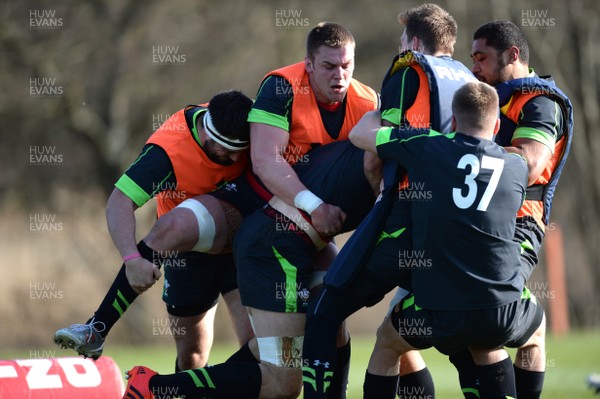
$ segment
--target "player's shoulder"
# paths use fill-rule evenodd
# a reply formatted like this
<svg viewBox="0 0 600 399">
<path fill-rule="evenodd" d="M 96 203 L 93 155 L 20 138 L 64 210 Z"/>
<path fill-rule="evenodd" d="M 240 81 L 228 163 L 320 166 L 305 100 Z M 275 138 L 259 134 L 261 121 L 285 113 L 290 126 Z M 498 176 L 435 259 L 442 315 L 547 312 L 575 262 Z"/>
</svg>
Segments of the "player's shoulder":
<svg viewBox="0 0 600 399">
<path fill-rule="evenodd" d="M 417 70 L 412 66 L 403 66 L 396 70 L 388 73 L 384 79 L 382 86 L 382 91 L 387 90 L 398 90 L 407 84 L 412 83 L 418 84 L 419 80 L 419 76 Z"/>
</svg>

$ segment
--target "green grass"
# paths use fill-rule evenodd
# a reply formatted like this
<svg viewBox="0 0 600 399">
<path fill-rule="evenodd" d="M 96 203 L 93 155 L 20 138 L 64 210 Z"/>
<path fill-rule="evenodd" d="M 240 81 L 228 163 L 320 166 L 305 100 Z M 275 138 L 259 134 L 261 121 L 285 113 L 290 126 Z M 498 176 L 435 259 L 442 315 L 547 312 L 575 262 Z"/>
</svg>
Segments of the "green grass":
<svg viewBox="0 0 600 399">
<path fill-rule="evenodd" d="M 542 398 L 546 399 L 581 398 L 598 398 L 591 389 L 587 388 L 585 380 L 589 374 L 600 372 L 600 331 L 574 333 L 563 339 L 549 337 L 547 345 L 547 371 L 544 390 Z M 138 346 L 140 347 L 108 345 L 104 354 L 113 358 L 123 372 L 135 365 L 145 365 L 162 373 L 171 373 L 174 367 L 175 347 L 163 344 L 158 346 Z M 455 370 L 446 357 L 433 350 L 426 350 L 423 355 L 432 373 L 436 387 L 436 399 L 461 398 Z M 352 358 L 348 399 L 362 398 L 362 384 L 364 373 L 373 343 L 372 337 L 355 337 L 352 342 Z M 235 345 L 216 343 L 211 354 L 211 364 L 217 364 L 226 359 L 235 349 Z M 31 356 L 28 350 L 1 351 L 1 358 L 21 358 Z M 57 350 L 56 356 L 71 356 L 68 351 Z"/>
</svg>

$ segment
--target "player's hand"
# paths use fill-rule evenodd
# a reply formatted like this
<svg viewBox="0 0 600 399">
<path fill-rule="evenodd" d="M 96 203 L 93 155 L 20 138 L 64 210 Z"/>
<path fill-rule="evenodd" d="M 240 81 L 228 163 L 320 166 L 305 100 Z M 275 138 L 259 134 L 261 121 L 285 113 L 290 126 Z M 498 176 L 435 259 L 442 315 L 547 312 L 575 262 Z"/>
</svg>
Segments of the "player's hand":
<svg viewBox="0 0 600 399">
<path fill-rule="evenodd" d="M 330 204 L 322 203 L 311 214 L 312 224 L 319 233 L 324 236 L 333 236 L 341 230 L 343 224 L 346 219 L 346 214 L 338 207 Z"/>
<path fill-rule="evenodd" d="M 132 288 L 138 295 L 144 292 L 152 286 L 162 275 L 160 271 L 156 265 L 143 258 L 140 257 L 129 260 L 125 263 L 127 279 Z"/>
</svg>

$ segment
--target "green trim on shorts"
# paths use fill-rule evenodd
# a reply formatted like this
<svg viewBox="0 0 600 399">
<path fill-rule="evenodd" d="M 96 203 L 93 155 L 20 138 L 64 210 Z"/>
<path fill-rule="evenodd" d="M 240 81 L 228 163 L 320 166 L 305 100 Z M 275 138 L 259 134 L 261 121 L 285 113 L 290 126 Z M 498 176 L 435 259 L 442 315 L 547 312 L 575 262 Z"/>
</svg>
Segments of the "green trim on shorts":
<svg viewBox="0 0 600 399">
<path fill-rule="evenodd" d="M 478 398 L 480 398 L 479 390 L 475 388 L 464 388 L 461 390 L 463 394 L 467 394 L 467 393 L 475 395 Z"/>
<path fill-rule="evenodd" d="M 534 251 L 534 248 L 531 242 L 527 239 L 526 239 L 520 244 L 521 250 L 521 254 L 525 252 L 525 250 Z"/>
<path fill-rule="evenodd" d="M 526 287 L 524 287 L 522 292 L 521 299 L 522 300 L 530 300 L 531 298 L 531 291 Z"/>
<path fill-rule="evenodd" d="M 290 287 L 293 287 L 295 291 L 297 279 L 297 268 L 281 255 L 273 245 L 272 250 L 282 269 L 285 274 L 286 278 L 285 287 L 285 313 L 297 313 L 297 294 L 294 292 L 290 292 Z"/>
<path fill-rule="evenodd" d="M 382 240 L 390 238 L 391 239 L 395 239 L 399 237 L 406 229 L 407 228 L 402 228 L 390 233 L 388 233 L 384 231 L 382 231 L 378 240 L 375 245 L 378 245 Z"/>
<path fill-rule="evenodd" d="M 415 300 L 414 294 L 411 294 L 411 295 L 402 301 L 402 310 L 404 310 L 410 307 L 410 306 L 414 306 L 416 312 L 417 311 L 418 311 L 422 309 L 422 308 L 416 305 Z"/>
</svg>

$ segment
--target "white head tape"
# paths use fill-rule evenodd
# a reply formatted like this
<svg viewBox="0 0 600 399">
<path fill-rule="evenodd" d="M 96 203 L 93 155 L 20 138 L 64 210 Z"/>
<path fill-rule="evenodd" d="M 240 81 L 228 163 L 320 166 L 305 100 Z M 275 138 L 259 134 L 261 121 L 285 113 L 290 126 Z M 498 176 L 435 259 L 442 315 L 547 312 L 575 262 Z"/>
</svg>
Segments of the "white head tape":
<svg viewBox="0 0 600 399">
<path fill-rule="evenodd" d="M 239 151 L 245 149 L 249 147 L 249 142 L 247 141 L 236 139 L 231 139 L 224 136 L 220 133 L 218 131 L 214 125 L 209 111 L 207 110 L 205 113 L 203 120 L 204 128 L 208 136 L 213 140 L 227 149 L 231 151 Z"/>
</svg>

